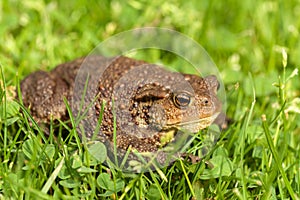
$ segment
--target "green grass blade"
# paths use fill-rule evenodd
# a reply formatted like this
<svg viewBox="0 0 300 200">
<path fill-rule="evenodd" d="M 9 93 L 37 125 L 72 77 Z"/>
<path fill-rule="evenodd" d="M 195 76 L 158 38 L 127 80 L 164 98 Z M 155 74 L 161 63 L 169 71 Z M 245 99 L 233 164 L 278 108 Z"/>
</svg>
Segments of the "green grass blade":
<svg viewBox="0 0 300 200">
<path fill-rule="evenodd" d="M 269 130 L 265 115 L 263 115 L 262 118 L 262 122 L 265 135 L 269 146 L 275 161 L 278 168 L 285 184 L 290 195 L 293 200 L 299 200 L 299 198 L 295 193 L 290 183 L 282 166 L 282 164 L 280 160 L 277 152 L 273 143 L 273 142 L 270 131 Z"/>
<path fill-rule="evenodd" d="M 49 190 L 51 186 L 54 182 L 58 175 L 58 174 L 62 168 L 64 163 L 64 158 L 62 158 L 58 165 L 50 176 L 49 178 L 43 187 L 41 191 L 46 194 Z"/>
</svg>

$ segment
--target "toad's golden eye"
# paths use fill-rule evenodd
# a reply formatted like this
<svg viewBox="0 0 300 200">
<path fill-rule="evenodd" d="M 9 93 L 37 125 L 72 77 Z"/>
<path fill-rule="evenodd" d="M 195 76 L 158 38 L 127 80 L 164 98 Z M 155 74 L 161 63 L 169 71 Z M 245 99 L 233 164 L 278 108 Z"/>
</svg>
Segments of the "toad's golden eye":
<svg viewBox="0 0 300 200">
<path fill-rule="evenodd" d="M 189 95 L 185 93 L 179 93 L 181 94 L 176 94 L 173 99 L 174 103 L 177 107 L 182 108 L 186 107 L 190 104 L 191 100 L 191 99 L 190 95 Z"/>
</svg>

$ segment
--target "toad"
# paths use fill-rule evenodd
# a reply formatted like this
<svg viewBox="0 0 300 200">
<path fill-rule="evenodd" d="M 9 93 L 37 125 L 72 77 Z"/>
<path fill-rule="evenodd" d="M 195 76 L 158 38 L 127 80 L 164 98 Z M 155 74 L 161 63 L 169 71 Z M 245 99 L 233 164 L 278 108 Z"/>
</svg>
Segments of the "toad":
<svg viewBox="0 0 300 200">
<path fill-rule="evenodd" d="M 117 147 L 126 151 L 129 147 L 140 152 L 154 152 L 172 142 L 178 130 L 184 130 L 194 133 L 209 126 L 214 121 L 221 111 L 221 103 L 217 96 L 217 91 L 220 84 L 214 74 L 203 78 L 196 75 L 178 73 L 169 71 L 160 66 L 122 56 L 118 57 L 108 58 L 101 56 L 90 56 L 59 65 L 50 72 L 40 71 L 31 74 L 21 82 L 21 92 L 24 105 L 29 108 L 34 119 L 39 123 L 48 123 L 52 120 L 67 120 L 69 117 L 63 97 L 70 103 L 75 116 L 84 113 L 83 109 L 87 109 L 86 116 L 82 118 L 81 124 L 84 128 L 84 132 L 78 131 L 81 135 L 85 134 L 86 138 L 95 138 L 103 142 L 113 143 L 115 130 Z M 84 105 L 79 104 L 84 101 Z"/>
</svg>

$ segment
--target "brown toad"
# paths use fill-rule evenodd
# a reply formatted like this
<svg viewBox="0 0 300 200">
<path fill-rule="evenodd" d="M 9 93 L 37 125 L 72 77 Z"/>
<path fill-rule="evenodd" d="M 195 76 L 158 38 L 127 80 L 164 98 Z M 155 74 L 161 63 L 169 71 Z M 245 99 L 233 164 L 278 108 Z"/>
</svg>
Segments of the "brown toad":
<svg viewBox="0 0 300 200">
<path fill-rule="evenodd" d="M 97 137 L 101 141 L 112 143 L 114 128 L 116 128 L 116 139 L 117 147 L 125 150 L 130 147 L 140 152 L 153 152 L 167 144 L 174 139 L 167 134 L 171 132 L 175 134 L 177 130 L 187 130 L 191 132 L 196 132 L 209 126 L 215 119 L 221 111 L 221 104 L 216 95 L 219 83 L 214 75 L 203 78 L 194 75 L 171 72 L 159 66 L 126 57 L 107 58 L 100 56 L 90 56 L 59 65 L 50 72 L 38 71 L 25 78 L 21 83 L 21 89 L 24 105 L 29 108 L 35 120 L 40 123 L 47 123 L 55 119 L 67 120 L 68 116 L 63 97 L 67 99 L 76 114 L 83 113 L 79 102 L 84 98 L 84 110 L 93 102 L 81 124 L 85 127 L 84 134 L 91 139 L 99 121 L 99 116 L 103 116 Z M 116 126 L 114 126 L 114 116 L 116 120 Z M 84 85 L 88 82 L 87 87 Z M 101 106 L 105 103 L 104 108 Z"/>
</svg>

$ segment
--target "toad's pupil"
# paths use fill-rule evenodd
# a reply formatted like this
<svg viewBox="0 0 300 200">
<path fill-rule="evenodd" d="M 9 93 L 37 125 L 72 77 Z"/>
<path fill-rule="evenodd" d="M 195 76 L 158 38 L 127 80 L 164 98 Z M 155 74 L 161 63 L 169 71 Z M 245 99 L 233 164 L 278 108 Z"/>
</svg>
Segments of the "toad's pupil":
<svg viewBox="0 0 300 200">
<path fill-rule="evenodd" d="M 186 94 L 178 94 L 177 96 L 176 94 L 174 101 L 175 99 L 175 102 L 176 106 L 181 107 L 185 107 L 189 105 L 190 101 L 190 96 Z"/>
</svg>

